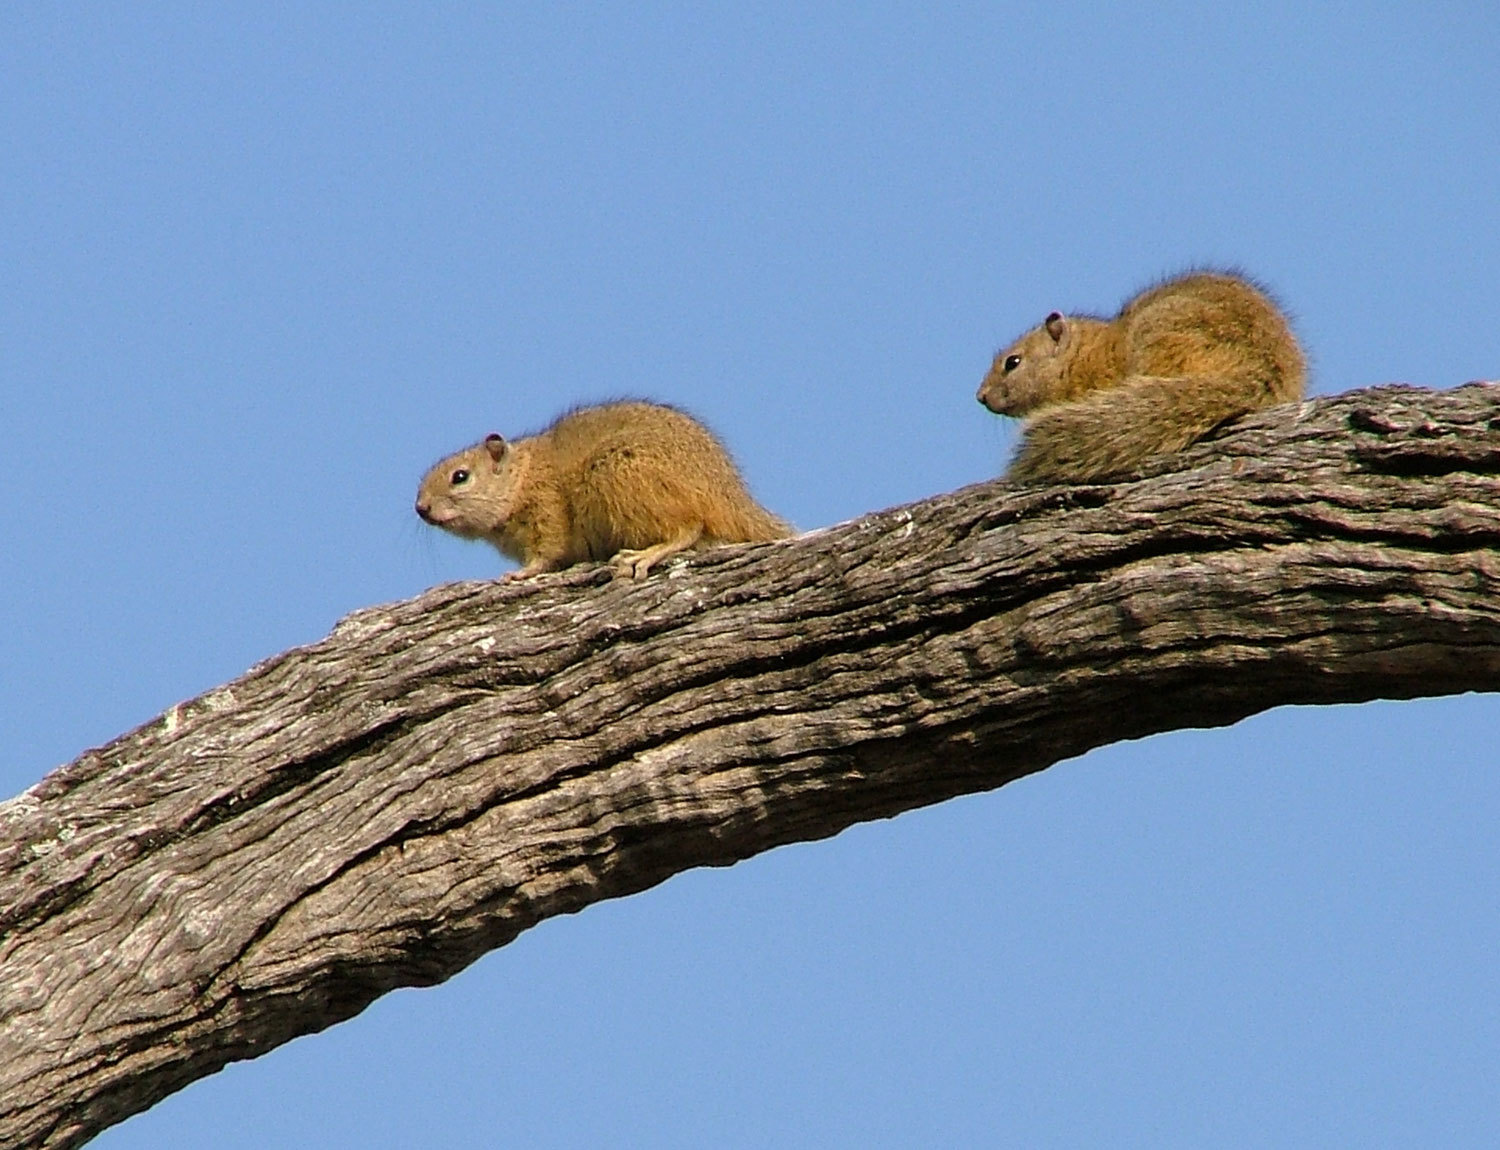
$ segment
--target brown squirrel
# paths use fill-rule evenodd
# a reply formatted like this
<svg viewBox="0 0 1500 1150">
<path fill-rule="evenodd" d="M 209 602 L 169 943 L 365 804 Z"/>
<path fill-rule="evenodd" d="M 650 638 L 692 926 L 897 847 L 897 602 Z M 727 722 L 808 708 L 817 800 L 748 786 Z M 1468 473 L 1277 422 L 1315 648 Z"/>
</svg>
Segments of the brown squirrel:
<svg viewBox="0 0 1500 1150">
<path fill-rule="evenodd" d="M 1302 398 L 1306 373 L 1304 359 L 1285 317 L 1265 291 L 1238 273 L 1192 272 L 1156 284 L 1130 299 L 1113 319 L 1050 313 L 1041 324 L 998 353 L 979 390 L 978 400 L 996 414 L 1031 417 L 1007 477 L 1021 482 L 1087 482 L 1127 472 L 1149 456 L 1181 450 L 1226 421 L 1250 411 Z"/>
<path fill-rule="evenodd" d="M 422 480 L 414 509 L 425 521 L 465 538 L 483 539 L 524 566 L 506 578 L 527 577 L 588 560 L 610 560 L 616 576 L 644 577 L 654 564 L 679 551 L 721 543 L 768 541 L 791 535 L 791 526 L 760 507 L 751 497 L 725 448 L 706 427 L 678 409 L 642 401 L 622 401 L 571 409 L 541 433 L 509 443 L 497 433 L 435 465 Z"/>
</svg>

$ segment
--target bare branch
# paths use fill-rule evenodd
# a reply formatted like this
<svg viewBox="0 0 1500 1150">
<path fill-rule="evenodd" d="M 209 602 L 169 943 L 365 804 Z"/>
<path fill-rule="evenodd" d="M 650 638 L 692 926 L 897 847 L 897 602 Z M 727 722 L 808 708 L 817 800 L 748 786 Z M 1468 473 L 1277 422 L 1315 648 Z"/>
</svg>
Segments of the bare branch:
<svg viewBox="0 0 1500 1150">
<path fill-rule="evenodd" d="M 583 569 L 524 583 L 461 583 L 348 617 L 321 643 L 287 652 L 58 771 L 0 809 L 0 1142 L 15 1146 L 71 1146 L 221 1066 L 351 1016 L 390 988 L 437 983 L 541 919 L 646 888 L 689 867 L 728 864 L 779 844 L 829 836 L 851 824 L 999 785 L 1101 744 L 1181 727 L 1221 725 L 1276 705 L 1435 695 L 1500 687 L 1500 385 L 1477 385 L 1442 393 L 1391 387 L 1264 412 L 1128 484 L 1028 489 L 990 483 L 780 543 L 707 552 L 636 585 Z"/>
</svg>

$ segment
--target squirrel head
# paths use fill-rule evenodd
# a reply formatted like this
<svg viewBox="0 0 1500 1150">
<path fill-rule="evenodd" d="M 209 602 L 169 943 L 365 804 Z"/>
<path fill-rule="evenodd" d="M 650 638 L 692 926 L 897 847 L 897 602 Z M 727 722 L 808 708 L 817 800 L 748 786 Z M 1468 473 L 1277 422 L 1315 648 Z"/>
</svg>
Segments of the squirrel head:
<svg viewBox="0 0 1500 1150">
<path fill-rule="evenodd" d="M 428 523 L 465 538 L 491 538 L 503 530 L 517 503 L 525 473 L 524 454 L 498 434 L 492 433 L 479 443 L 444 459 L 431 468 L 421 482 L 415 505 L 416 513 Z"/>
<path fill-rule="evenodd" d="M 1043 322 L 997 353 L 977 395 L 979 402 L 997 414 L 1021 416 L 1058 399 L 1063 391 L 1061 382 L 1077 344 L 1079 321 L 1054 310 Z"/>
</svg>

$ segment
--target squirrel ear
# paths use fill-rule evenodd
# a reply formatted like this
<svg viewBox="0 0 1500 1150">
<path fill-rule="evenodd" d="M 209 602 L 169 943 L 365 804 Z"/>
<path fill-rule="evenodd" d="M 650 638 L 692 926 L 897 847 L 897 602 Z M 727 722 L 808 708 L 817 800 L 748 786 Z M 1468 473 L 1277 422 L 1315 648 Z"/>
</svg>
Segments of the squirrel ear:
<svg viewBox="0 0 1500 1150">
<path fill-rule="evenodd" d="M 493 461 L 498 463 L 506 452 L 507 446 L 506 442 L 500 434 L 492 433 L 485 438 L 483 445 Z"/>
<path fill-rule="evenodd" d="M 1044 326 L 1050 337 L 1056 342 L 1060 342 L 1066 329 L 1066 321 L 1060 312 L 1053 311 L 1045 319 Z"/>
</svg>

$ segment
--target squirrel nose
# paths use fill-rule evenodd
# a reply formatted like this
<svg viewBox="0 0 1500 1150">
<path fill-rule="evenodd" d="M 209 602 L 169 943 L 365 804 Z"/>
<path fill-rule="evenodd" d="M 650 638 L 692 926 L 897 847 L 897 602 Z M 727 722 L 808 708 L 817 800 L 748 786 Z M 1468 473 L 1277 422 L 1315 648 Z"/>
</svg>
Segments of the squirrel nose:
<svg viewBox="0 0 1500 1150">
<path fill-rule="evenodd" d="M 430 516 L 431 508 L 430 504 L 423 500 L 419 499 L 415 504 L 416 513 L 425 521 L 431 523 L 432 521 Z"/>
</svg>

